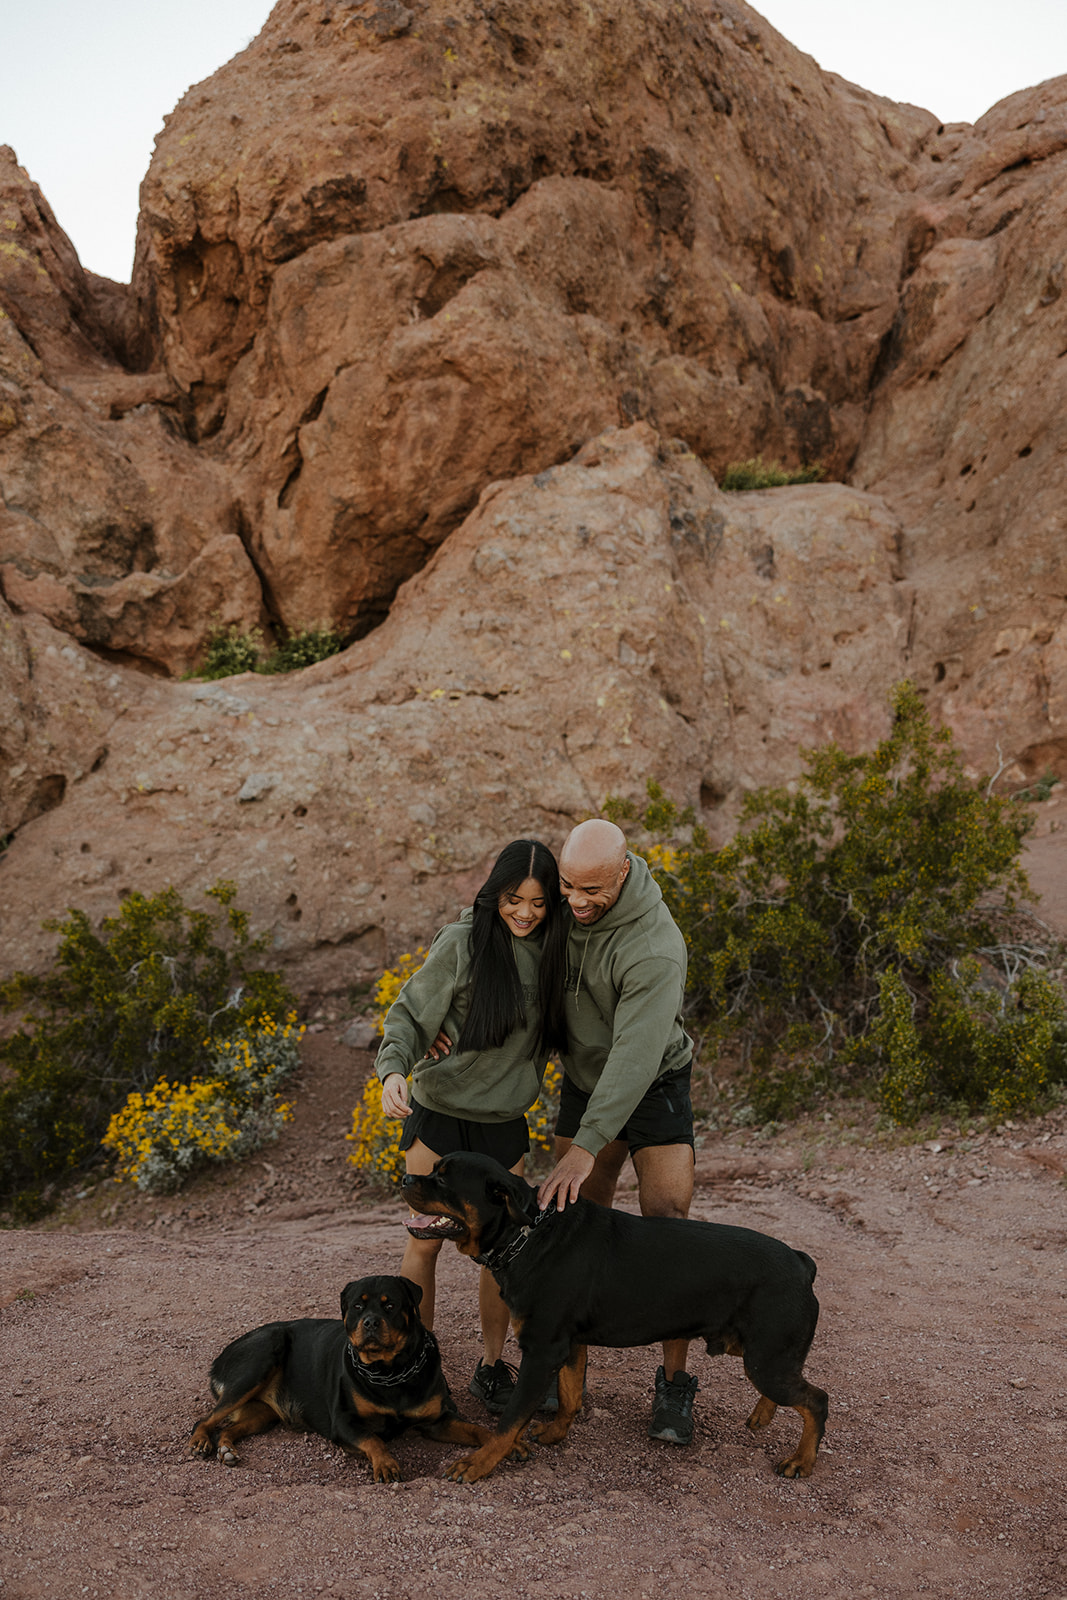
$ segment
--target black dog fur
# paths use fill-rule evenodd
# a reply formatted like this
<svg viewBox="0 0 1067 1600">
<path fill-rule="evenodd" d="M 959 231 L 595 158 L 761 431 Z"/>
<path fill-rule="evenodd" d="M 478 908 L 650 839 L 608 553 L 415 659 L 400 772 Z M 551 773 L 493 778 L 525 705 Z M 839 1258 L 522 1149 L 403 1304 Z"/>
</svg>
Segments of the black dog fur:
<svg viewBox="0 0 1067 1600">
<path fill-rule="evenodd" d="M 673 1339 L 703 1339 L 710 1354 L 737 1354 L 761 1397 L 747 1422 L 751 1430 L 767 1426 L 779 1405 L 795 1408 L 804 1422 L 799 1449 L 775 1468 L 784 1477 L 810 1476 L 825 1427 L 829 1397 L 802 1376 L 815 1331 L 819 1308 L 812 1287 L 817 1267 L 808 1255 L 757 1231 L 697 1221 L 637 1217 L 581 1199 L 560 1210 L 539 1211 L 536 1190 L 490 1158 L 459 1152 L 440 1159 L 429 1175 L 407 1175 L 402 1184 L 405 1199 L 419 1212 L 445 1221 L 407 1224 L 416 1237 L 452 1238 L 459 1250 L 489 1267 L 509 1309 L 523 1356 L 516 1388 L 489 1441 L 447 1469 L 447 1476 L 470 1483 L 484 1476 L 509 1454 L 529 1454 L 520 1439 L 557 1372 L 560 1409 L 552 1422 L 533 1424 L 529 1436 L 544 1444 L 561 1443 L 581 1405 L 587 1346 L 631 1347 Z"/>
<path fill-rule="evenodd" d="M 351 1454 L 362 1453 L 370 1461 L 375 1481 L 395 1481 L 401 1468 L 384 1443 L 411 1426 L 433 1439 L 477 1446 L 492 1437 L 488 1430 L 460 1419 L 442 1371 L 436 1340 L 418 1316 L 422 1288 L 402 1277 L 372 1276 L 348 1283 L 341 1294 L 341 1319 L 306 1319 L 272 1322 L 241 1335 L 222 1351 L 211 1367 L 210 1382 L 217 1406 L 196 1425 L 189 1444 L 191 1453 L 216 1456 L 230 1467 L 239 1462 L 235 1441 L 282 1423 L 297 1430 L 313 1430 Z"/>
</svg>

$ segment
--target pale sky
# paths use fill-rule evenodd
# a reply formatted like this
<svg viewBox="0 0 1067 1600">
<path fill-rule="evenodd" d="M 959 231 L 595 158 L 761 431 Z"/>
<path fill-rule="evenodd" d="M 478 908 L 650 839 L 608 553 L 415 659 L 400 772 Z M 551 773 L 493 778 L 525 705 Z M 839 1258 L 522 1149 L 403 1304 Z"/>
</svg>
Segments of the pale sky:
<svg viewBox="0 0 1067 1600">
<path fill-rule="evenodd" d="M 162 119 L 190 85 L 208 76 L 254 38 L 271 10 L 270 0 L 76 0 L 0 0 L 0 143 L 10 144 L 40 187 L 88 268 L 127 282 L 132 261 L 139 190 Z M 785 36 L 825 67 L 892 99 L 920 104 L 945 121 L 974 121 L 995 102 L 1018 89 L 1067 71 L 1067 0 L 840 0 L 765 0 L 756 8 Z"/>
</svg>

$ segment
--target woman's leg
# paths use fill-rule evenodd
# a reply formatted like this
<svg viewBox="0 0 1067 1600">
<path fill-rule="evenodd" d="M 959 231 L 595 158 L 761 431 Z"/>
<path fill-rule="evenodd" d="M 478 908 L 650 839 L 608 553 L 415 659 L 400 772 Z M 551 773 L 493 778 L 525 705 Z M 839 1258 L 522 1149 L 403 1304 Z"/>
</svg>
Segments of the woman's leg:
<svg viewBox="0 0 1067 1600">
<path fill-rule="evenodd" d="M 408 1235 L 399 1273 L 422 1288 L 423 1296 L 420 1306 L 421 1320 L 427 1328 L 433 1329 L 435 1305 L 435 1276 L 436 1262 L 444 1241 L 421 1240 Z M 405 1155 L 406 1172 L 414 1174 L 428 1174 L 439 1157 L 417 1138 Z"/>
<path fill-rule="evenodd" d="M 501 1358 L 509 1327 L 509 1311 L 488 1268 L 482 1268 L 479 1283 L 479 1308 L 483 1345 L 483 1361 L 490 1368 Z M 524 1172 L 524 1157 L 509 1170 L 520 1178 Z"/>
</svg>

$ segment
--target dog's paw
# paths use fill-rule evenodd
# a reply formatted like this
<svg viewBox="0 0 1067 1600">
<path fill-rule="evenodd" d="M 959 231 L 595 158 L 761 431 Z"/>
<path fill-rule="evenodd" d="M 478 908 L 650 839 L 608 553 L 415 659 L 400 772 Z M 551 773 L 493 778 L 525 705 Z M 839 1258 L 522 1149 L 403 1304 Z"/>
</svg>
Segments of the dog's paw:
<svg viewBox="0 0 1067 1600">
<path fill-rule="evenodd" d="M 218 1459 L 227 1467 L 235 1467 L 240 1464 L 240 1457 L 231 1443 L 220 1443 L 217 1452 Z"/>
<path fill-rule="evenodd" d="M 443 1473 L 444 1478 L 455 1482 L 467 1484 L 475 1482 L 485 1475 L 485 1469 L 480 1466 L 474 1456 L 460 1458 L 446 1466 Z"/>
<path fill-rule="evenodd" d="M 774 1470 L 778 1476 L 790 1479 L 801 1478 L 806 1478 L 811 1475 L 814 1465 L 813 1461 L 809 1462 L 800 1456 L 794 1456 L 777 1463 Z"/>
<path fill-rule="evenodd" d="M 531 1424 L 528 1430 L 527 1437 L 536 1443 L 543 1446 L 551 1446 L 562 1442 L 566 1437 L 569 1430 L 569 1423 L 565 1425 L 561 1424 L 557 1417 L 544 1422 L 536 1421 Z"/>
<path fill-rule="evenodd" d="M 527 1461 L 531 1455 L 531 1449 L 529 1440 L 532 1435 L 532 1429 L 530 1429 L 525 1436 L 516 1441 L 508 1455 L 508 1459 L 514 1461 Z"/>
<path fill-rule="evenodd" d="M 373 1479 L 375 1483 L 390 1483 L 400 1481 L 401 1475 L 400 1466 L 396 1459 L 386 1455 L 374 1464 Z"/>
</svg>

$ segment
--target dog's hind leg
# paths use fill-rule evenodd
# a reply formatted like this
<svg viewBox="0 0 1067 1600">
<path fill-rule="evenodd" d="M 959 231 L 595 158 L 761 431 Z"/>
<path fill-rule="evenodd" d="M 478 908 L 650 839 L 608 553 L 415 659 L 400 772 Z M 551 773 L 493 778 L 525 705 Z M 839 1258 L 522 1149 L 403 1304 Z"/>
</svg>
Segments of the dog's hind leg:
<svg viewBox="0 0 1067 1600">
<path fill-rule="evenodd" d="M 199 1421 L 191 1435 L 188 1447 L 189 1453 L 207 1456 L 217 1453 L 224 1461 L 221 1435 L 217 1447 L 213 1435 L 221 1428 L 230 1439 L 229 1450 L 234 1458 L 226 1463 L 233 1466 L 239 1458 L 232 1449 L 232 1439 L 264 1431 L 279 1420 L 279 1413 L 261 1398 L 278 1376 L 277 1370 L 261 1376 L 251 1385 L 234 1393 L 235 1386 L 215 1390 L 219 1400 L 214 1409 Z M 247 1410 L 248 1417 L 259 1417 L 258 1425 L 249 1427 L 242 1424 L 237 1434 L 223 1426 L 228 1423 L 236 1423 L 248 1407 L 261 1407 L 266 1416 L 262 1416 L 258 1411 Z"/>
<path fill-rule="evenodd" d="M 230 1410 L 219 1434 L 216 1450 L 217 1458 L 230 1468 L 240 1463 L 240 1457 L 235 1448 L 237 1440 L 267 1431 L 280 1421 L 278 1414 L 266 1400 L 254 1398 L 246 1401 Z"/>
<path fill-rule="evenodd" d="M 776 1465 L 775 1470 L 778 1475 L 790 1478 L 811 1476 L 824 1433 L 828 1411 L 828 1397 L 825 1392 L 808 1382 L 801 1374 L 788 1378 L 766 1372 L 761 1373 L 745 1362 L 746 1375 L 759 1391 L 761 1397 L 746 1425 L 753 1429 L 765 1426 L 771 1421 L 779 1405 L 790 1407 L 800 1415 L 803 1425 L 801 1440 L 796 1452 Z"/>
</svg>

